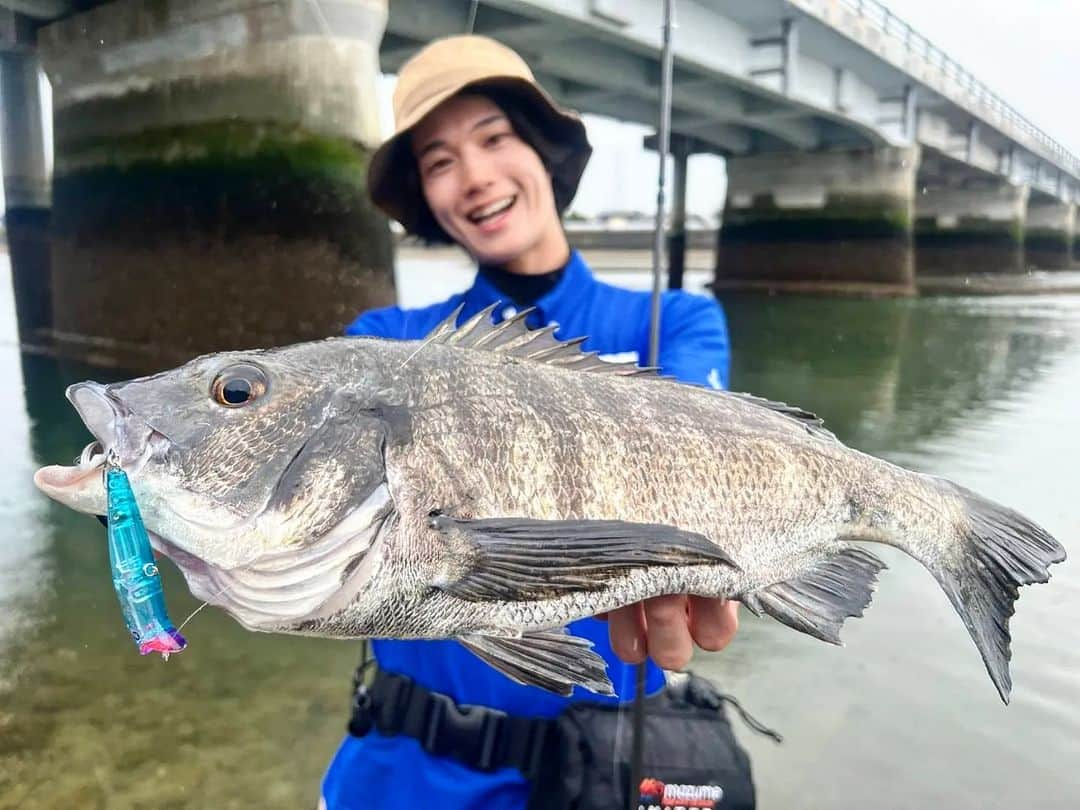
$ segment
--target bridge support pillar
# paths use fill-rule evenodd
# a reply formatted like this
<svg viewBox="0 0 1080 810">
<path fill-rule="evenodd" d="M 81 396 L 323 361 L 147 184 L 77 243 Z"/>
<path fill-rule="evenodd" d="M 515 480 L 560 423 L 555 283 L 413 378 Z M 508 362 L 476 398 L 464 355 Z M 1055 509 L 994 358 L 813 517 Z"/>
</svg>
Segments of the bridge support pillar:
<svg viewBox="0 0 1080 810">
<path fill-rule="evenodd" d="M 50 154 L 43 107 L 43 78 L 37 57 L 29 48 L 29 42 L 0 42 L 0 112 L 0 143 L 2 147 L 3 178 L 5 202 L 5 222 L 20 343 L 27 346 L 39 346 L 44 344 L 51 329 L 51 299 L 48 234 L 50 196 L 49 177 Z M 22 29 L 24 20 L 15 16 L 16 29 Z"/>
<path fill-rule="evenodd" d="M 728 198 L 717 248 L 716 289 L 827 290 L 858 294 L 909 294 L 915 289 L 910 240 L 915 179 L 919 158 L 918 147 L 810 153 L 765 154 L 728 159 Z"/>
<path fill-rule="evenodd" d="M 170 365 L 207 351 L 281 344 L 336 334 L 360 309 L 393 301 L 392 247 L 386 222 L 367 202 L 364 181 L 367 158 L 379 132 L 374 87 L 387 0 L 342 0 L 319 4 L 296 0 L 261 3 L 249 0 L 120 0 L 47 26 L 37 40 L 53 87 L 55 162 L 53 193 L 53 327 L 59 353 L 139 372 Z"/>
<path fill-rule="evenodd" d="M 1024 242 L 1026 266 L 1041 269 L 1061 269 L 1070 266 L 1076 233 L 1077 204 L 1033 195 L 1028 204 Z"/>
<path fill-rule="evenodd" d="M 929 184 L 922 186 L 916 198 L 916 271 L 919 276 L 936 276 L 981 273 L 1018 273 L 1024 269 L 1023 246 L 1029 188 L 1004 181 L 989 180 L 980 185 L 957 187 Z"/>
<path fill-rule="evenodd" d="M 687 240 L 686 227 L 686 203 L 688 164 L 693 144 L 687 139 L 676 136 L 671 139 L 671 152 L 674 164 L 673 181 L 673 197 L 667 247 L 668 253 L 668 289 L 682 289 L 684 280 L 686 244 Z"/>
</svg>

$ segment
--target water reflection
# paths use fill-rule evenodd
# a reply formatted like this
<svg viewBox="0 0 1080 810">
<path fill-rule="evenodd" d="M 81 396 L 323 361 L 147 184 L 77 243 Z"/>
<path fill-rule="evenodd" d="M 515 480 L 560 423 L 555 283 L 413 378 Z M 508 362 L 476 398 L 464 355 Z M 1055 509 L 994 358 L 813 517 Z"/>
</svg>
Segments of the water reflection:
<svg viewBox="0 0 1080 810">
<path fill-rule="evenodd" d="M 0 399 L 0 444 L 8 458 L 0 473 L 0 516 L 4 516 L 4 540 L 0 544 L 0 662 L 6 658 L 11 644 L 20 637 L 32 632 L 42 616 L 49 613 L 43 605 L 52 591 L 53 565 L 46 552 L 49 534 L 44 516 L 48 507 L 40 498 L 30 479 L 34 471 L 33 456 L 29 448 L 30 426 L 21 397 L 11 396 Z M 18 353 L 0 350 L 0 378 L 6 382 L 19 380 Z"/>
<path fill-rule="evenodd" d="M 957 422 L 1000 409 L 1049 370 L 1076 343 L 1077 335 L 1067 327 L 1073 311 L 1048 299 L 1019 303 L 1017 299 L 905 299 L 874 301 L 733 296 L 724 298 L 734 343 L 732 387 L 779 398 L 815 411 L 842 440 L 875 455 L 932 442 L 955 428 Z"/>
</svg>

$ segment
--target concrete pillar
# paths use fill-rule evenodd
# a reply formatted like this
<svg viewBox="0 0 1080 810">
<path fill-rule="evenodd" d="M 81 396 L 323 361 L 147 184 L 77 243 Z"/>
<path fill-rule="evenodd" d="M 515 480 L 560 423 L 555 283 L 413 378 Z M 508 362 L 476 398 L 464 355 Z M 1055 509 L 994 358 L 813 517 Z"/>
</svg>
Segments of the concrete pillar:
<svg viewBox="0 0 1080 810">
<path fill-rule="evenodd" d="M 282 344 L 336 334 L 360 309 L 393 302 L 392 249 L 386 221 L 368 204 L 364 184 L 367 159 L 379 135 L 375 91 L 379 45 L 387 16 L 386 0 L 276 0 L 120 0 L 47 26 L 39 34 L 39 47 L 54 90 L 55 168 L 53 222 L 54 325 L 58 349 L 65 354 L 136 371 L 177 363 L 201 352 Z"/>
<path fill-rule="evenodd" d="M 671 139 L 672 154 L 674 166 L 673 179 L 673 195 L 671 219 L 668 235 L 668 289 L 682 289 L 684 280 L 686 245 L 687 241 L 686 226 L 686 203 L 688 164 L 690 153 L 690 143 L 677 135 Z"/>
<path fill-rule="evenodd" d="M 913 269 L 910 245 L 915 179 L 919 158 L 918 147 L 794 154 L 763 154 L 727 160 L 728 192 L 723 222 L 718 239 L 715 289 L 821 289 L 857 293 L 909 293 L 913 291 Z"/>
<path fill-rule="evenodd" d="M 1076 232 L 1077 204 L 1039 195 L 1032 195 L 1028 202 L 1024 246 L 1026 267 L 1041 269 L 1062 269 L 1070 266 Z"/>
<path fill-rule="evenodd" d="M 51 331 L 51 299 L 48 233 L 50 195 L 49 176 L 51 156 L 42 104 L 43 78 L 37 57 L 27 46 L 0 52 L 0 138 L 2 142 L 3 179 L 6 210 L 5 219 L 20 342 L 28 347 L 46 345 Z"/>
<path fill-rule="evenodd" d="M 956 186 L 925 184 L 916 197 L 916 273 L 921 276 L 1022 272 L 1023 268 L 1023 242 L 1029 187 L 1003 181 L 987 180 L 977 185 Z"/>
</svg>

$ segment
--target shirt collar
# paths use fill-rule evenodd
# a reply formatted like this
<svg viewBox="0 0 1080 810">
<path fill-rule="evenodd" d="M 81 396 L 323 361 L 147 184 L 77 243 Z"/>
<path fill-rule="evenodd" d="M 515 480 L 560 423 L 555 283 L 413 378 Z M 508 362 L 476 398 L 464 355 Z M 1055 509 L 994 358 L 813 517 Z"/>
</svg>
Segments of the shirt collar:
<svg viewBox="0 0 1080 810">
<path fill-rule="evenodd" d="M 535 326 L 548 322 L 553 314 L 562 312 L 565 308 L 573 303 L 582 301 L 596 281 L 584 260 L 577 250 L 572 250 L 561 279 L 553 288 L 535 303 L 536 311 L 529 319 Z M 460 321 L 467 319 L 494 303 L 503 302 L 509 307 L 512 303 L 506 300 L 506 296 L 481 274 L 477 273 L 473 285 L 464 295 L 464 307 Z M 498 322 L 504 319 L 500 307 L 494 314 L 494 320 Z"/>
</svg>

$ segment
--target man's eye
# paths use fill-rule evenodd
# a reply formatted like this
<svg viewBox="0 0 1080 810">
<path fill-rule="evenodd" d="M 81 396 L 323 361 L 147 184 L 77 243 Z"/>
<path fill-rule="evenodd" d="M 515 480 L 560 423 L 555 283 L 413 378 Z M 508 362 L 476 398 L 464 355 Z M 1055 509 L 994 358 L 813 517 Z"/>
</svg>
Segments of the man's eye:
<svg viewBox="0 0 1080 810">
<path fill-rule="evenodd" d="M 440 158 L 429 163 L 425 169 L 425 174 L 429 175 L 441 171 L 449 166 L 451 162 L 448 158 Z"/>
</svg>

